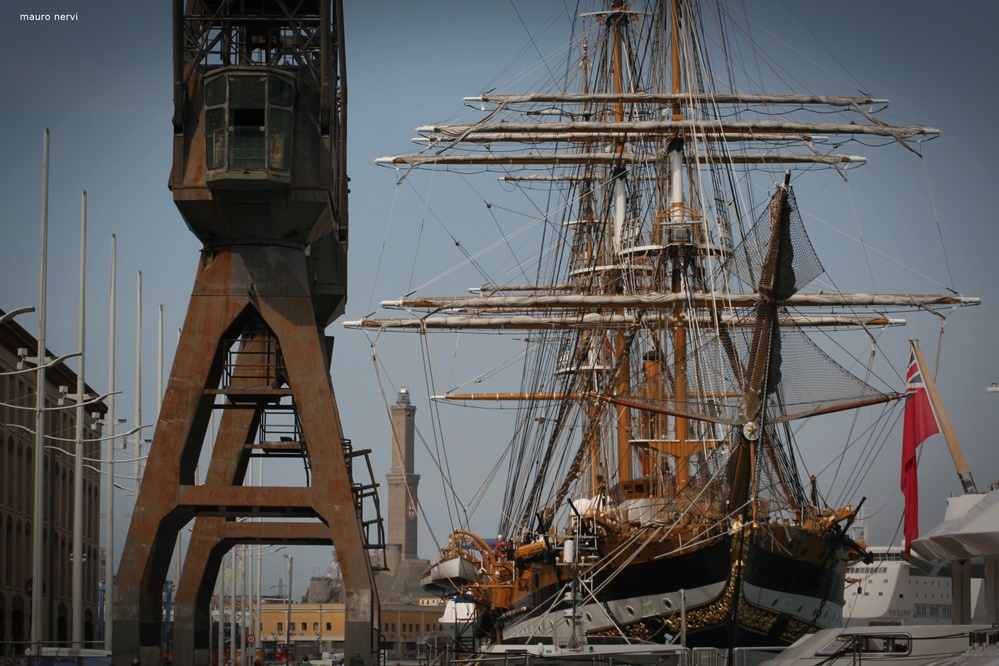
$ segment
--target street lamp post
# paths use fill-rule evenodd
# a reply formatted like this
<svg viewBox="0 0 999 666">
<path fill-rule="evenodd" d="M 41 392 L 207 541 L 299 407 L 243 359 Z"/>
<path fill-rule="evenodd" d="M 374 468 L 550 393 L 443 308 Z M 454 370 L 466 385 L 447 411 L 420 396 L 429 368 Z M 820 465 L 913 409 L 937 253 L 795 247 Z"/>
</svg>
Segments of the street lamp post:
<svg viewBox="0 0 999 666">
<path fill-rule="evenodd" d="M 293 561 L 293 556 L 289 554 L 283 555 L 287 560 L 288 565 L 287 569 L 288 585 L 288 595 L 286 631 L 286 645 L 288 650 L 291 650 L 291 636 L 292 600 L 293 596 L 292 589 Z"/>
<path fill-rule="evenodd" d="M 255 593 L 256 597 L 255 604 L 256 609 L 255 616 L 256 618 L 252 625 L 254 630 L 252 632 L 255 636 L 257 641 L 255 645 L 259 646 L 262 640 L 263 631 L 262 622 L 262 575 L 261 571 L 262 567 L 262 556 L 265 554 L 273 554 L 284 550 L 286 546 L 281 546 L 275 549 L 264 552 L 261 546 L 257 546 L 256 551 L 256 586 Z"/>
<path fill-rule="evenodd" d="M 39 293 L 37 355 L 34 467 L 33 474 L 32 539 L 32 575 L 30 640 L 34 654 L 40 654 L 42 636 L 44 583 L 43 578 L 43 552 L 44 480 L 45 411 L 46 303 L 47 287 L 46 283 L 47 261 L 49 146 L 49 129 L 45 128 L 43 140 L 43 170 L 41 218 L 40 286 Z"/>
<path fill-rule="evenodd" d="M 107 419 L 109 437 L 106 448 L 108 481 L 106 491 L 105 558 L 105 601 L 104 644 L 106 650 L 111 651 L 114 607 L 114 581 L 115 561 L 114 538 L 114 467 L 115 445 L 114 439 L 115 421 L 115 344 L 116 310 L 116 235 L 112 234 L 111 241 L 109 328 L 108 382 L 110 394 L 108 402 Z"/>
<path fill-rule="evenodd" d="M 84 636 L 83 607 L 84 588 L 83 583 L 83 530 L 84 514 L 83 510 L 84 492 L 84 443 L 86 428 L 84 409 L 86 388 L 84 375 L 85 345 L 85 300 L 87 204 L 87 194 L 85 190 L 82 194 L 81 207 L 79 309 L 79 325 L 78 336 L 81 355 L 78 361 L 76 392 L 76 451 L 74 469 L 74 488 L 72 590 L 72 643 L 74 648 L 82 649 Z"/>
<path fill-rule="evenodd" d="M 323 607 L 320 603 L 319 612 L 319 617 L 320 617 L 318 630 L 317 632 L 318 652 L 320 656 L 322 655 L 324 646 L 323 641 L 324 628 L 325 626 L 323 620 Z"/>
</svg>

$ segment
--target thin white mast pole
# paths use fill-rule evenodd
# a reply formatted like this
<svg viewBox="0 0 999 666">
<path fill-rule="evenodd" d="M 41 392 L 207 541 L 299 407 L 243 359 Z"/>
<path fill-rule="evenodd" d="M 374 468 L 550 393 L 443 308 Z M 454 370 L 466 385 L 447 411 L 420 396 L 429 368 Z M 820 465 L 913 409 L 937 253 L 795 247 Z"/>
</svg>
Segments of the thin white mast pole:
<svg viewBox="0 0 999 666">
<path fill-rule="evenodd" d="M 218 599 L 217 607 L 218 611 L 217 642 L 217 657 L 216 664 L 223 665 L 224 655 L 224 597 L 225 593 L 224 582 L 224 558 L 223 558 L 221 567 L 218 573 L 218 578 L 216 587 Z"/>
<path fill-rule="evenodd" d="M 286 555 L 288 565 L 287 569 L 288 585 L 288 600 L 287 613 L 286 640 L 287 650 L 291 651 L 292 619 L 292 605 L 293 595 L 292 590 L 293 562 L 293 555 Z"/>
<path fill-rule="evenodd" d="M 48 200 L 49 150 L 50 133 L 47 127 L 44 131 L 43 150 L 41 221 L 40 274 L 36 387 L 34 474 L 34 491 L 32 517 L 32 596 L 30 638 L 35 655 L 40 653 L 43 616 L 43 589 L 44 479 L 45 404 L 46 382 L 45 371 L 46 339 L 46 325 Z"/>
<path fill-rule="evenodd" d="M 83 647 L 83 539 L 84 464 L 85 416 L 84 412 L 85 392 L 84 370 L 85 366 L 85 306 L 87 199 L 87 193 L 83 190 L 81 202 L 80 261 L 79 297 L 79 317 L 78 348 L 81 353 L 78 363 L 76 394 L 76 425 L 73 532 L 72 597 L 73 614 L 72 637 L 73 647 L 79 649 Z"/>
<path fill-rule="evenodd" d="M 239 547 L 237 544 L 233 550 L 232 570 L 230 590 L 230 639 L 229 662 L 231 666 L 236 666 L 235 656 L 236 638 L 236 598 L 237 588 L 236 583 L 239 564 Z"/>
<path fill-rule="evenodd" d="M 164 318 L 163 305 L 159 303 L 158 310 L 158 355 L 157 378 L 157 419 L 162 406 L 163 390 L 164 349 L 164 333 L 163 326 Z"/>
<path fill-rule="evenodd" d="M 256 621 L 254 624 L 254 634 L 256 638 L 256 646 L 261 641 L 262 631 L 262 546 L 257 546 L 256 571 Z M 262 460 L 258 459 L 257 466 L 258 486 L 262 488 L 263 470 Z"/>
<path fill-rule="evenodd" d="M 225 597 L 226 593 L 225 576 L 226 567 L 225 562 L 225 557 L 223 557 L 219 572 L 219 581 L 218 585 L 219 593 L 219 598 L 218 607 L 219 617 L 217 635 L 218 642 L 217 647 L 217 658 L 216 663 L 221 666 L 225 664 L 225 647 L 224 643 L 225 629 Z"/>
<path fill-rule="evenodd" d="M 252 559 L 249 548 L 244 545 L 243 550 L 242 591 L 240 613 L 241 625 L 240 638 L 242 661 L 243 666 L 250 666 L 247 641 L 249 617 L 248 613 L 249 607 L 249 599 L 248 588 L 249 578 L 248 573 L 249 569 L 252 565 Z"/>
<path fill-rule="evenodd" d="M 142 336 L 142 272 L 139 271 L 137 277 L 137 296 L 135 352 L 136 356 L 135 371 L 135 389 L 134 422 L 136 428 L 141 422 L 141 364 L 142 350 L 141 346 Z M 135 444 L 136 442 L 133 481 L 133 488 L 137 498 L 140 480 L 140 460 L 142 453 L 142 434 L 140 430 L 135 430 Z"/>
<path fill-rule="evenodd" d="M 109 326 L 108 383 L 107 439 L 106 449 L 107 461 L 106 512 L 105 577 L 105 595 L 104 642 L 106 650 L 111 651 L 114 607 L 114 580 L 115 562 L 114 537 L 114 490 L 115 474 L 114 470 L 115 444 L 114 437 L 115 425 L 115 343 L 116 321 L 116 234 L 111 235 L 111 248 Z"/>
</svg>

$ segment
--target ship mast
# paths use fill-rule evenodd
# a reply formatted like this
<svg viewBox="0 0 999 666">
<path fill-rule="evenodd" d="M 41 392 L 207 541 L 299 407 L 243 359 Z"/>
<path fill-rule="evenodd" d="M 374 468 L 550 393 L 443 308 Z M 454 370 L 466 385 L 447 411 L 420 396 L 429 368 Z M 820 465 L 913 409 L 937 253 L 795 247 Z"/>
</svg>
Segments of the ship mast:
<svg viewBox="0 0 999 666">
<path fill-rule="evenodd" d="M 711 496 L 709 511 L 724 505 L 748 507 L 755 490 L 753 462 L 757 449 L 769 455 L 777 482 L 787 485 L 788 463 L 771 450 L 763 425 L 892 399 L 847 376 L 834 394 L 800 396 L 791 410 L 765 414 L 771 372 L 768 357 L 779 327 L 862 327 L 900 325 L 885 309 L 974 304 L 977 300 L 953 295 L 805 293 L 762 294 L 774 284 L 756 285 L 769 234 L 751 227 L 734 248 L 728 211 L 738 212 L 737 186 L 714 171 L 718 166 L 861 163 L 867 158 L 836 152 L 851 140 L 886 136 L 904 142 L 938 133 L 934 128 L 889 125 L 874 118 L 869 106 L 886 102 L 866 97 L 744 94 L 733 90 L 714 93 L 711 78 L 701 79 L 694 17 L 681 16 L 681 0 L 656 3 L 656 34 L 670 33 L 651 70 L 659 81 L 641 79 L 633 70 L 646 52 L 632 53 L 634 28 L 644 21 L 627 0 L 610 0 L 606 10 L 581 15 L 597 20 L 602 37 L 582 47 L 580 90 L 480 95 L 465 100 L 495 107 L 481 123 L 427 125 L 417 129 L 425 148 L 416 154 L 378 158 L 377 164 L 418 168 L 502 170 L 505 182 L 564 186 L 568 205 L 560 209 L 569 261 L 547 284 L 486 284 L 465 297 L 411 296 L 381 304 L 388 309 L 409 311 L 401 318 L 366 318 L 345 326 L 380 330 L 535 331 L 551 345 L 556 369 L 557 382 L 515 392 L 451 393 L 434 399 L 459 402 L 512 401 L 557 404 L 547 444 L 537 448 L 540 470 L 524 505 L 539 499 L 555 446 L 573 446 L 561 485 L 548 501 L 557 508 L 570 491 L 597 496 L 615 486 L 629 500 L 659 495 L 668 500 L 689 486 L 694 472 L 716 479 L 710 450 L 723 443 L 725 427 L 753 425 L 738 442 L 735 487 Z M 812 107 L 831 108 L 856 121 L 836 123 L 816 120 Z M 724 280 L 733 279 L 732 286 L 706 278 L 716 259 Z M 697 179 L 695 170 L 710 169 L 710 182 Z M 874 308 L 870 313 L 839 312 L 841 308 Z M 765 116 L 752 113 L 760 105 L 770 110 Z M 793 360 L 806 368 L 809 356 Z M 758 229 L 771 229 L 761 218 Z"/>
<path fill-rule="evenodd" d="M 685 209 L 682 172 L 683 168 L 683 136 L 678 130 L 669 143 L 668 156 L 670 168 L 670 189 L 669 218 L 673 229 L 680 232 L 681 238 L 685 220 Z M 686 403 L 688 398 L 687 371 L 687 332 L 682 303 L 674 309 L 673 345 L 674 349 L 674 391 L 675 403 L 681 405 Z M 678 122 L 684 120 L 679 96 L 682 91 L 681 79 L 680 20 L 679 0 L 671 0 L 670 7 L 671 62 L 672 92 L 677 98 L 673 105 L 673 120 Z M 689 460 L 692 450 L 687 441 L 689 433 L 689 420 L 678 416 L 675 420 L 675 446 L 671 447 L 675 457 L 674 463 L 676 490 L 682 489 L 689 482 Z M 671 292 L 680 293 L 686 289 L 683 272 L 685 245 L 677 245 L 673 259 L 673 270 Z"/>
<path fill-rule="evenodd" d="M 593 232 L 594 228 L 594 208 L 592 180 L 592 166 L 586 164 L 583 168 L 584 177 L 580 199 L 580 218 L 584 225 L 581 229 L 585 239 L 586 264 L 590 265 L 595 257 Z M 603 480 L 602 476 L 600 436 L 596 428 L 586 428 L 584 445 L 590 454 L 590 495 L 595 494 Z M 589 69 L 590 63 L 588 42 L 584 40 L 582 47 L 581 67 L 582 71 L 582 93 L 589 94 Z M 588 423 L 594 423 L 600 413 L 601 407 L 591 400 L 584 403 Z M 584 152 L 591 152 L 591 144 L 587 143 L 582 148 Z M 588 113 L 591 109 L 588 103 L 585 108 Z"/>
<path fill-rule="evenodd" d="M 617 472 L 619 484 L 632 480 L 631 448 L 631 412 L 627 406 L 616 405 L 617 441 Z M 614 222 L 612 251 L 616 261 L 622 261 L 622 241 L 624 224 L 627 211 L 627 199 L 626 188 L 627 172 L 623 166 L 615 164 L 613 177 L 614 189 Z M 614 0 L 609 20 L 613 26 L 612 73 L 614 94 L 620 95 L 624 92 L 623 71 L 623 40 L 622 31 L 628 17 L 622 12 L 624 0 Z M 616 354 L 619 360 L 615 393 L 621 397 L 630 393 L 630 360 L 625 345 L 625 331 L 619 330 L 616 335 Z M 615 122 L 620 123 L 624 121 L 624 102 L 619 98 L 615 103 Z M 624 268 L 622 264 L 617 290 L 622 292 L 625 287 Z M 616 154 L 623 156 L 626 151 L 625 141 L 619 141 Z M 626 312 L 622 309 L 617 312 L 622 315 Z"/>
</svg>

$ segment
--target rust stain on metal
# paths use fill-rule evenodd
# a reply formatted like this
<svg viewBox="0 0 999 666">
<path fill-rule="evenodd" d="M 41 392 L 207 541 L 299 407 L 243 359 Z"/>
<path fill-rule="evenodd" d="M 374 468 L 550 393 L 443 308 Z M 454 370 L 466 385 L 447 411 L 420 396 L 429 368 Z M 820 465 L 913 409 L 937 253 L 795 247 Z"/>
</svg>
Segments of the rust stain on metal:
<svg viewBox="0 0 999 666">
<path fill-rule="evenodd" d="M 343 309 L 346 296 L 346 249 L 347 227 L 343 34 L 341 0 L 300 3 L 291 11 L 279 3 L 260 3 L 251 19 L 241 16 L 242 5 L 206 0 L 174 0 L 174 161 L 170 183 L 179 212 L 204 245 L 192 295 L 116 579 L 113 663 L 129 664 L 134 656 L 153 664 L 160 658 L 161 594 L 180 528 L 195 521 L 177 591 L 174 648 L 175 663 L 210 664 L 209 604 L 218 568 L 227 549 L 240 543 L 334 544 L 348 591 L 347 655 L 366 664 L 376 663 L 379 607 L 368 555 L 364 521 L 358 514 L 337 404 L 328 368 L 330 355 L 322 331 Z M 300 459 L 309 481 L 301 487 L 244 487 L 250 459 L 256 455 Z M 276 34 L 299 35 L 296 58 L 285 62 L 254 41 L 264 24 Z M 194 482 L 212 412 L 223 414 L 204 483 Z M 294 416 L 294 436 L 269 440 L 264 426 L 269 413 L 280 410 Z M 245 114 L 230 113 L 230 101 L 237 109 L 255 108 L 266 121 L 240 125 Z M 237 522 L 240 517 L 268 517 L 262 522 Z M 272 111 L 276 99 L 294 100 Z M 254 99 L 234 98 L 256 89 Z"/>
</svg>

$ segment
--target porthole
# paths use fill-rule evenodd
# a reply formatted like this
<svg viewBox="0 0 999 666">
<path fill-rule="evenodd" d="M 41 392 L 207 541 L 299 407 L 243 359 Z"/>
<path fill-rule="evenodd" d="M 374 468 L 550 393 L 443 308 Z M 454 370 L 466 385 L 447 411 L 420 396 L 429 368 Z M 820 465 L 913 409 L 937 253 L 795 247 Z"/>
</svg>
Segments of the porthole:
<svg viewBox="0 0 999 666">
<path fill-rule="evenodd" d="M 672 609 L 673 605 L 672 601 L 668 598 L 663 598 L 662 603 L 663 601 L 663 606 L 667 609 Z"/>
<path fill-rule="evenodd" d="M 633 617 L 635 615 L 635 611 L 634 608 L 630 606 L 626 606 L 626 608 L 625 609 L 628 615 Z"/>
</svg>

